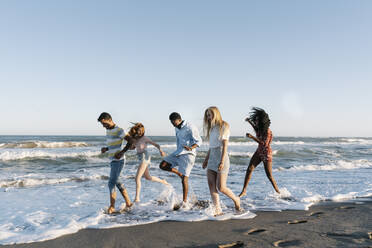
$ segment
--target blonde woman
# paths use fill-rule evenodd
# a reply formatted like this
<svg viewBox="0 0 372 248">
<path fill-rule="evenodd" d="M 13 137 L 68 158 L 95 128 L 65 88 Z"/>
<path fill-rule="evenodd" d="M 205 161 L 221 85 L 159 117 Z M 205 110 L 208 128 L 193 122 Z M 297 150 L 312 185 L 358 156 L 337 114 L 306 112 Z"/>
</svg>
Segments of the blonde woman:
<svg viewBox="0 0 372 248">
<path fill-rule="evenodd" d="M 156 147 L 159 151 L 161 156 L 164 157 L 165 153 L 161 150 L 160 145 L 154 142 L 149 138 L 145 136 L 145 129 L 142 123 L 134 123 L 134 126 L 132 126 L 128 134 L 132 139 L 137 152 L 137 156 L 140 163 L 137 171 L 135 181 L 136 179 L 136 191 L 135 202 L 140 202 L 141 179 L 144 174 L 146 180 L 157 182 L 161 183 L 165 185 L 169 185 L 167 181 L 150 175 L 149 168 L 151 157 L 147 150 L 147 145 L 150 144 Z"/>
<path fill-rule="evenodd" d="M 220 113 L 217 107 L 210 107 L 205 111 L 204 118 L 204 130 L 206 139 L 209 140 L 209 149 L 203 164 L 203 169 L 207 168 L 207 172 L 208 184 L 211 196 L 215 209 L 214 216 L 223 215 L 219 199 L 219 191 L 233 200 L 236 211 L 241 211 L 240 202 L 240 198 L 235 195 L 226 185 L 230 164 L 227 150 L 230 133 L 229 125 L 227 122 L 223 121 Z"/>
</svg>

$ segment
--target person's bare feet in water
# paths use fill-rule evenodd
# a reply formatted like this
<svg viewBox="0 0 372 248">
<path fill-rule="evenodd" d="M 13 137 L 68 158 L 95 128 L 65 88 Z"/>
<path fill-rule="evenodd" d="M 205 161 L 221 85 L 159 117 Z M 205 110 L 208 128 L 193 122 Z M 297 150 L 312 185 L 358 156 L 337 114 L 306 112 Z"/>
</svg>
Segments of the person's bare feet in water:
<svg viewBox="0 0 372 248">
<path fill-rule="evenodd" d="M 246 191 L 244 190 L 239 194 L 239 198 L 244 197 L 246 195 Z"/>
<path fill-rule="evenodd" d="M 219 207 L 218 206 L 215 210 L 214 215 L 214 217 L 221 216 L 225 213 L 222 212 L 222 209 Z"/>
<path fill-rule="evenodd" d="M 242 212 L 243 210 L 244 209 L 240 206 L 241 200 L 240 202 L 240 197 L 236 197 L 236 201 L 234 202 L 235 204 L 235 210 L 239 212 Z"/>
<path fill-rule="evenodd" d="M 113 214 L 111 213 L 115 212 L 115 208 L 112 206 L 110 206 L 107 211 L 108 214 Z"/>
<path fill-rule="evenodd" d="M 167 181 L 163 179 L 161 182 L 163 184 L 169 186 L 170 185 Z"/>
<path fill-rule="evenodd" d="M 125 210 L 128 211 L 126 210 L 130 210 L 130 209 L 133 205 L 133 203 L 129 203 L 131 204 L 126 204 Z M 139 201 L 138 200 L 138 202 L 139 202 Z"/>
</svg>

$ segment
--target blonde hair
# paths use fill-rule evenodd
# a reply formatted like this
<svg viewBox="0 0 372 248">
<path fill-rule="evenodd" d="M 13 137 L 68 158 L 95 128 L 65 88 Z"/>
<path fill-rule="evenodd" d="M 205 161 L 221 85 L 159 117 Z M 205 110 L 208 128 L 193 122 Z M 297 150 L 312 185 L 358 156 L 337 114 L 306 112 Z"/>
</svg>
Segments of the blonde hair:
<svg viewBox="0 0 372 248">
<path fill-rule="evenodd" d="M 134 124 L 130 129 L 128 133 L 130 137 L 134 138 L 138 138 L 143 137 L 145 133 L 145 129 L 142 123 L 132 123 Z"/>
<path fill-rule="evenodd" d="M 203 127 L 204 131 L 204 134 L 207 140 L 209 140 L 210 136 L 210 131 L 213 127 L 217 126 L 219 127 L 219 131 L 220 137 L 228 130 L 229 124 L 223 120 L 222 119 L 220 112 L 217 107 L 213 106 L 211 106 L 205 110 L 204 117 L 204 123 Z M 212 115 L 212 119 L 209 123 L 207 116 L 208 110 Z"/>
</svg>

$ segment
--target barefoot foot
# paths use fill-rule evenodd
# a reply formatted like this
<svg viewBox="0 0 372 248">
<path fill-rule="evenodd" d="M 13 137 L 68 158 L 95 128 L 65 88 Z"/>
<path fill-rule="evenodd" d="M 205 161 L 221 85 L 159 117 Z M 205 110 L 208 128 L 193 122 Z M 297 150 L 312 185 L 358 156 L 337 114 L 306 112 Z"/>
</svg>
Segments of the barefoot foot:
<svg viewBox="0 0 372 248">
<path fill-rule="evenodd" d="M 116 209 L 112 206 L 110 206 L 107 211 L 108 214 L 112 214 L 115 210 Z"/>
<path fill-rule="evenodd" d="M 246 191 L 242 191 L 239 195 L 239 199 L 240 198 L 246 195 Z"/>
<path fill-rule="evenodd" d="M 241 201 L 240 202 L 240 197 L 236 197 L 235 206 L 236 211 L 241 211 L 242 209 L 240 205 Z"/>
<path fill-rule="evenodd" d="M 222 212 L 216 212 L 214 215 L 214 217 L 216 217 L 224 215 L 225 214 L 221 211 Z"/>
<path fill-rule="evenodd" d="M 130 204 L 126 204 L 125 210 L 129 210 L 133 205 L 133 203 L 128 203 Z"/>
</svg>

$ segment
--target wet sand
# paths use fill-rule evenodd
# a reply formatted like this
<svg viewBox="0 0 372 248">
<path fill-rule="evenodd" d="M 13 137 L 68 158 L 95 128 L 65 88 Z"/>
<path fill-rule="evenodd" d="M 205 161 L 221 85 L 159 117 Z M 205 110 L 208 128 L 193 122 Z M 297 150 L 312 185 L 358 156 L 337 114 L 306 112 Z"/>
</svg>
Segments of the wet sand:
<svg viewBox="0 0 372 248">
<path fill-rule="evenodd" d="M 10 247 L 55 248 L 64 247 L 72 248 L 95 247 L 99 248 L 112 247 L 229 247 L 351 247 L 372 247 L 372 198 L 360 199 L 356 202 L 325 202 L 312 206 L 308 211 L 254 212 L 258 215 L 254 219 L 242 220 L 185 222 L 168 221 L 136 226 L 106 229 L 85 229 L 73 234 L 66 235 L 52 240 L 25 244 L 1 246 L 1 248 Z"/>
</svg>

